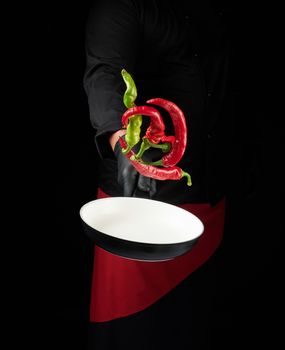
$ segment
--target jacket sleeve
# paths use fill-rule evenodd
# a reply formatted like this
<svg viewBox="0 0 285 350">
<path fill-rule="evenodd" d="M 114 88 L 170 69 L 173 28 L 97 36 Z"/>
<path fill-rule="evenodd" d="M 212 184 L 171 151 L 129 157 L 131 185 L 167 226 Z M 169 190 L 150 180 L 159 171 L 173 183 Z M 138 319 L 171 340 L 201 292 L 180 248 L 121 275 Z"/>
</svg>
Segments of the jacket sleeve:
<svg viewBox="0 0 285 350">
<path fill-rule="evenodd" d="M 95 140 L 99 154 L 103 158 L 113 157 L 113 153 L 109 144 L 108 139 L 111 134 L 122 128 L 121 117 L 126 109 L 123 103 L 123 95 L 126 88 L 123 80 L 121 76 L 121 69 L 124 68 L 132 74 L 134 70 L 137 52 L 139 29 L 139 21 L 135 5 L 132 0 L 96 0 L 90 10 L 86 26 L 86 38 L 85 42 L 86 54 L 86 67 L 83 81 L 85 90 L 87 94 L 91 123 L 95 130 Z"/>
</svg>

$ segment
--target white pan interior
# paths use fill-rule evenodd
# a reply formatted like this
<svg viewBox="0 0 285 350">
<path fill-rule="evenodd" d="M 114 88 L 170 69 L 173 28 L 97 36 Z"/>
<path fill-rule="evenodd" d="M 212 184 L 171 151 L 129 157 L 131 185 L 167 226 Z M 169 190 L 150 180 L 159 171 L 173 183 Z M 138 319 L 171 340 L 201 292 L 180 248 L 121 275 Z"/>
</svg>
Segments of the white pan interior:
<svg viewBox="0 0 285 350">
<path fill-rule="evenodd" d="M 110 198 L 98 199 L 87 203 L 80 208 L 80 215 L 82 220 L 88 225 L 94 229 L 105 234 L 118 238 L 131 241 L 138 242 L 156 244 L 164 244 L 185 242 L 197 238 L 203 233 L 204 229 L 203 223 L 193 214 L 179 207 L 159 201 L 138 198 L 124 197 L 114 197 Z"/>
</svg>

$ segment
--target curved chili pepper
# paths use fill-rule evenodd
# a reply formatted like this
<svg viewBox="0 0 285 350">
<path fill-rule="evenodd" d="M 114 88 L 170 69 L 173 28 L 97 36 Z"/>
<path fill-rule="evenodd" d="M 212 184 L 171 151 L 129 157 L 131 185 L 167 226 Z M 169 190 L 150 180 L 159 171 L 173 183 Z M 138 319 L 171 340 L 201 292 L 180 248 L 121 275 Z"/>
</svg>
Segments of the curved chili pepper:
<svg viewBox="0 0 285 350">
<path fill-rule="evenodd" d="M 157 144 L 160 142 L 161 138 L 165 136 L 164 132 L 165 128 L 165 126 L 162 118 L 159 112 L 159 111 L 152 107 L 148 106 L 136 106 L 129 109 L 123 114 L 122 118 L 122 122 L 125 127 L 127 127 L 129 122 L 129 118 L 138 114 L 140 114 L 151 117 L 150 118 L 151 122 L 147 132 L 147 137 L 149 141 L 155 144 Z"/>
<path fill-rule="evenodd" d="M 150 177 L 157 180 L 179 180 L 183 177 L 187 177 L 187 186 L 191 186 L 192 184 L 190 175 L 182 170 L 181 168 L 174 166 L 166 168 L 159 168 L 155 166 L 149 165 L 144 164 L 135 160 L 134 161 L 135 153 L 131 150 L 125 154 L 130 161 L 134 167 L 141 175 L 145 176 Z M 122 138 L 119 138 L 120 145 L 122 149 L 126 149 L 127 145 L 126 141 Z"/>
<path fill-rule="evenodd" d="M 139 151 L 136 155 L 136 159 L 140 159 L 146 150 L 152 147 L 161 149 L 164 153 L 170 151 L 172 143 L 174 142 L 175 138 L 171 136 L 167 136 L 164 134 L 165 126 L 161 115 L 158 110 L 152 107 L 148 106 L 136 106 L 129 109 L 123 114 L 122 118 L 122 122 L 124 126 L 128 125 L 130 118 L 131 118 L 138 113 L 142 115 L 149 116 L 151 121 L 146 133 L 144 137 Z M 162 139 L 165 142 L 159 144 Z M 128 148 L 124 153 L 127 153 L 129 149 Z"/>
<path fill-rule="evenodd" d="M 135 115 L 128 121 L 130 122 L 126 125 L 126 134 L 125 138 L 128 145 L 127 149 L 122 152 L 126 153 L 130 150 L 140 141 L 140 137 L 142 121 L 142 115 Z M 137 91 L 135 83 L 130 74 L 124 69 L 122 69 L 121 74 L 125 83 L 127 88 L 124 94 L 123 99 L 124 105 L 128 108 L 135 107 L 135 101 L 137 97 Z"/>
<path fill-rule="evenodd" d="M 161 98 L 155 98 L 147 101 L 147 103 L 153 104 L 161 107 L 165 109 L 169 114 L 172 120 L 174 126 L 175 134 L 175 141 L 172 145 L 172 148 L 170 152 L 163 156 L 161 160 L 148 164 L 155 165 L 159 165 L 167 167 L 171 167 L 178 163 L 181 159 L 185 151 L 187 142 L 187 128 L 184 114 L 180 108 L 172 102 Z"/>
</svg>

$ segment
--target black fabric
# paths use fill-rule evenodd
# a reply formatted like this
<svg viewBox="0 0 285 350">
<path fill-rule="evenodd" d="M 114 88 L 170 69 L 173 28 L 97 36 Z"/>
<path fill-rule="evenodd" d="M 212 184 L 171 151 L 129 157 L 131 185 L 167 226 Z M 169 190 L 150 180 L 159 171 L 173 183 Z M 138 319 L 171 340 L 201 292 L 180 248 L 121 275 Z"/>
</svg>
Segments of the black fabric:
<svg viewBox="0 0 285 350">
<path fill-rule="evenodd" d="M 87 63 L 84 78 L 84 84 L 89 103 L 91 121 L 96 133 L 95 138 L 101 158 L 102 174 L 99 186 L 112 196 L 122 194 L 122 188 L 116 185 L 117 177 L 117 165 L 108 141 L 109 135 L 122 127 L 120 118 L 125 110 L 122 97 L 126 87 L 119 71 L 124 68 L 131 73 L 136 83 L 138 92 L 137 105 L 144 105 L 149 98 L 160 97 L 171 100 L 182 109 L 186 117 L 188 129 L 188 144 L 184 156 L 178 165 L 191 174 L 193 185 L 187 189 L 183 181 L 159 181 L 155 198 L 173 203 L 198 202 L 215 202 L 222 197 L 225 191 L 226 169 L 225 165 L 226 153 L 230 154 L 231 142 L 230 121 L 233 115 L 227 90 L 229 59 L 229 42 L 226 29 L 220 15 L 209 6 L 207 1 L 193 1 L 189 2 L 164 0 L 143 1 L 139 0 L 100 0 L 93 3 L 86 29 L 86 49 Z M 169 116 L 161 111 L 165 120 L 167 134 L 173 134 L 173 127 Z"/>
<path fill-rule="evenodd" d="M 218 294 L 219 287 L 217 280 L 218 268 L 219 260 L 215 256 L 202 267 L 187 278 L 169 293 L 147 309 L 133 315 L 109 322 L 97 323 L 91 323 L 89 327 L 88 346 L 88 350 L 99 349 L 149 350 L 164 349 L 194 350 L 203 349 L 215 349 L 214 345 L 222 347 L 224 340 L 226 345 L 226 335 L 221 333 L 230 329 L 231 325 L 231 320 L 227 318 L 220 306 L 222 302 L 223 294 Z"/>
</svg>

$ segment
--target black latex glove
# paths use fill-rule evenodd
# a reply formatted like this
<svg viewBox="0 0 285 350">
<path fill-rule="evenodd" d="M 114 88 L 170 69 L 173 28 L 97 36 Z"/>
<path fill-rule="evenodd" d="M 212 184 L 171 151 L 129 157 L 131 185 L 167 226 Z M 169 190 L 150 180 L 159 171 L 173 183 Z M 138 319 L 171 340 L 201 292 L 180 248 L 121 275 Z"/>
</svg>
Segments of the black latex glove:
<svg viewBox="0 0 285 350">
<path fill-rule="evenodd" d="M 156 191 L 156 180 L 142 175 L 136 170 L 126 156 L 122 153 L 121 148 L 119 142 L 117 142 L 114 149 L 114 152 L 117 159 L 118 167 L 118 183 L 122 186 L 123 190 L 124 196 L 128 197 L 132 197 L 151 198 L 155 195 Z M 144 160 L 152 161 L 153 160 L 152 156 L 147 159 L 144 156 Z"/>
</svg>

